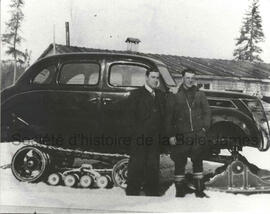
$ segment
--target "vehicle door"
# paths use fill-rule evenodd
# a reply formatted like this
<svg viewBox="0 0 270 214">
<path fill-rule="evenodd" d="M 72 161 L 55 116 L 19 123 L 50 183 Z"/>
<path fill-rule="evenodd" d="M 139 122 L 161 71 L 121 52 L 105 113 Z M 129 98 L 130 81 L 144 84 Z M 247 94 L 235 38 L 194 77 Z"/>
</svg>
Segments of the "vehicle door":
<svg viewBox="0 0 270 214">
<path fill-rule="evenodd" d="M 106 137 L 107 138 L 103 140 L 111 151 L 120 152 L 126 152 L 130 143 L 130 138 L 128 130 L 127 118 L 129 113 L 127 108 L 129 104 L 127 101 L 131 91 L 139 87 L 142 87 L 145 83 L 145 74 L 148 69 L 153 69 L 150 64 L 136 60 L 127 60 L 107 60 L 106 67 L 106 75 L 104 75 L 104 82 L 102 96 L 101 98 L 102 102 L 102 116 L 103 114 L 102 123 L 103 130 Z"/>
<path fill-rule="evenodd" d="M 69 144 L 68 147 L 88 148 L 91 143 L 93 136 L 95 136 L 100 129 L 100 115 L 101 79 L 104 66 L 102 60 L 89 59 L 83 58 L 85 59 L 69 60 L 63 60 L 59 68 L 57 79 L 57 86 L 55 91 L 51 95 L 48 101 L 49 102 L 56 106 L 52 115 L 55 129 L 65 136 L 65 142 Z"/>
<path fill-rule="evenodd" d="M 50 89 L 54 79 L 57 65 L 57 59 L 51 59 L 43 61 L 34 65 L 26 71 L 16 84 L 11 90 L 14 90 L 14 94 L 6 100 L 3 106 L 2 106 L 5 117 L 3 122 L 5 123 L 9 121 L 13 123 L 10 128 L 11 129 L 16 132 L 12 141 L 22 141 L 25 139 L 33 139 L 42 132 L 46 132 L 47 116 L 46 108 L 43 101 L 47 94 Z"/>
</svg>

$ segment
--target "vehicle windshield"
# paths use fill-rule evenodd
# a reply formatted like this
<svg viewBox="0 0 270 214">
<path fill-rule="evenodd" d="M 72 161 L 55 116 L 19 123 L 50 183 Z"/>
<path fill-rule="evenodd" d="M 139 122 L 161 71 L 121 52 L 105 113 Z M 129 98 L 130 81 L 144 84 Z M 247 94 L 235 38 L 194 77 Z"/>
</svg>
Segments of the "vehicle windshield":
<svg viewBox="0 0 270 214">
<path fill-rule="evenodd" d="M 162 76 L 166 84 L 167 85 L 171 87 L 175 87 L 176 85 L 175 81 L 174 80 L 166 67 L 167 66 L 162 65 L 158 65 L 158 70 L 159 68 L 160 73 Z"/>
</svg>

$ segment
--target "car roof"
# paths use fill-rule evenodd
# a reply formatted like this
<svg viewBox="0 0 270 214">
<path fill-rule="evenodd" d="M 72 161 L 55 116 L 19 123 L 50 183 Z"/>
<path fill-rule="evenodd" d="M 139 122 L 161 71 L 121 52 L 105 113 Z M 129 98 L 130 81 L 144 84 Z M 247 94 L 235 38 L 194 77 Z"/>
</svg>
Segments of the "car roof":
<svg viewBox="0 0 270 214">
<path fill-rule="evenodd" d="M 128 53 L 110 52 L 110 53 L 103 51 L 105 52 L 77 52 L 63 53 L 59 53 L 52 55 L 51 55 L 38 59 L 32 66 L 39 63 L 40 62 L 51 59 L 56 58 L 60 59 L 63 58 L 75 56 L 98 56 L 103 57 L 101 56 L 108 57 L 129 57 L 135 59 L 139 59 L 153 62 L 153 63 L 167 67 L 165 63 L 154 58 L 152 58 L 148 56 L 143 56 L 139 54 L 133 53 Z M 225 91 L 204 90 L 203 90 L 201 90 L 208 94 L 208 96 L 212 96 L 214 97 L 218 95 L 223 97 L 234 98 L 247 98 L 254 99 L 258 97 L 250 95 L 249 95 L 237 92 Z"/>
<path fill-rule="evenodd" d="M 39 58 L 33 65 L 42 61 L 55 58 L 61 59 L 62 58 L 70 57 L 75 56 L 73 57 L 82 56 L 95 56 L 114 57 L 129 57 L 135 59 L 140 59 L 155 62 L 153 63 L 165 66 L 166 66 L 163 62 L 151 57 L 147 56 L 143 56 L 139 54 L 133 53 L 126 53 L 110 52 L 110 53 L 103 51 L 105 52 L 77 52 L 63 53 L 59 53 L 52 55 L 47 56 L 42 58 Z"/>
</svg>

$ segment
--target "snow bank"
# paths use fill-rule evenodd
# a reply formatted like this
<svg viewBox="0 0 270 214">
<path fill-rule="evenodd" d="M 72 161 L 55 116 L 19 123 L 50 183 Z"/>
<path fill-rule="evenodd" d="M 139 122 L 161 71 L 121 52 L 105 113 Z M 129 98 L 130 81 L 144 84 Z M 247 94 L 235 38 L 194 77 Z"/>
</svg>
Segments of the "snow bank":
<svg viewBox="0 0 270 214">
<path fill-rule="evenodd" d="M 189 195 L 184 198 L 175 198 L 175 189 L 173 185 L 168 189 L 164 196 L 160 197 L 127 197 L 122 189 L 118 188 L 108 189 L 78 189 L 61 186 L 56 187 L 50 186 L 44 183 L 33 184 L 18 182 L 13 176 L 10 169 L 0 170 L 0 206 L 4 205 L 12 207 L 21 206 L 63 208 L 71 208 L 83 210 L 87 209 L 96 210 L 111 210 L 118 211 L 157 212 L 210 212 L 208 211 L 223 212 L 231 211 L 238 212 L 262 212 L 270 209 L 270 194 L 260 194 L 248 196 L 242 195 L 236 195 L 218 192 L 205 192 L 211 197 L 208 199 L 203 199 L 197 198 L 193 195 Z M 270 151 L 264 153 L 251 149 L 244 149 L 243 153 L 251 163 L 256 163 L 260 168 L 270 169 Z M 12 156 L 19 147 L 11 144 L 0 144 L 0 165 L 10 163 Z M 206 170 L 210 170 L 220 165 L 214 164 L 209 162 L 205 162 Z M 189 171 L 191 166 L 189 163 Z"/>
</svg>

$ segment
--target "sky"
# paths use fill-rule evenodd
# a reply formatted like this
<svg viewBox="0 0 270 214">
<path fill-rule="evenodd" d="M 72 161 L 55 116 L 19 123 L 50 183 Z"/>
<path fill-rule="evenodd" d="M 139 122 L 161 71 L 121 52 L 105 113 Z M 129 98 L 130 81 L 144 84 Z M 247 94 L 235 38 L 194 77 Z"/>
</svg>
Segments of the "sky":
<svg viewBox="0 0 270 214">
<path fill-rule="evenodd" d="M 239 32 L 242 25 L 243 17 L 252 0 L 140 0 L 40 0 L 25 0 L 25 5 L 23 9 L 25 14 L 25 18 L 23 22 L 21 34 L 25 38 L 21 50 L 26 48 L 32 51 L 32 61 L 37 59 L 53 40 L 53 26 L 55 26 L 55 42 L 61 44 L 65 44 L 65 22 L 70 21 L 71 45 L 94 48 L 124 50 L 126 49 L 125 38 L 130 37 L 140 38 L 141 42 L 139 48 L 140 52 L 167 54 L 195 57 L 225 59 L 233 59 L 233 51 L 235 47 L 235 40 L 240 34 Z M 260 13 L 262 17 L 263 29 L 265 36 L 265 42 L 260 45 L 264 51 L 260 56 L 265 62 L 270 63 L 270 0 L 260 0 Z M 8 13 L 10 0 L 2 0 L 1 13 L 1 32 L 5 32 L 5 22 L 9 20 L 10 14 Z M 1 58 L 5 59 L 6 57 L 3 53 Z M 2 53 L 4 52 L 5 46 L 3 46 Z"/>
</svg>

